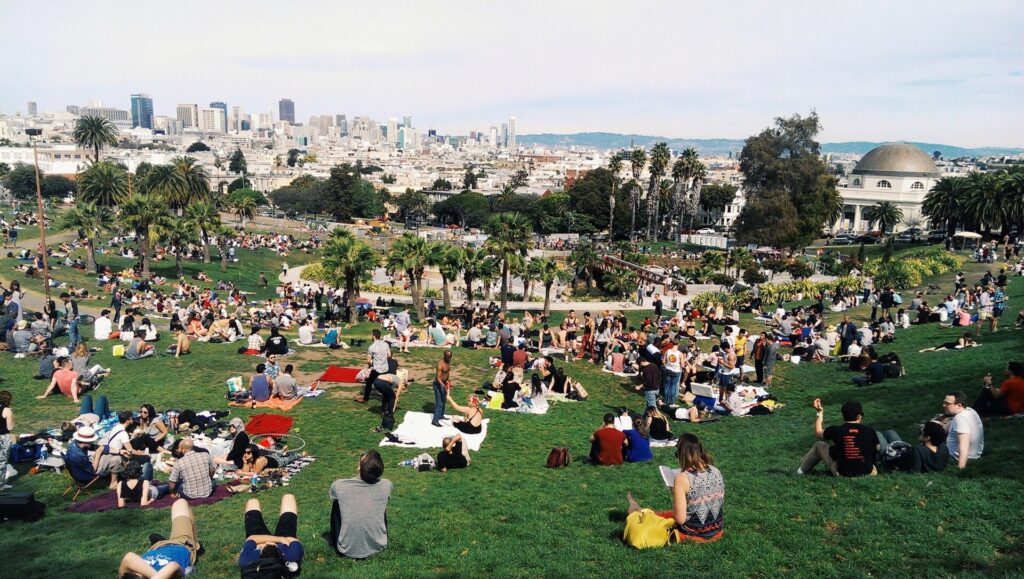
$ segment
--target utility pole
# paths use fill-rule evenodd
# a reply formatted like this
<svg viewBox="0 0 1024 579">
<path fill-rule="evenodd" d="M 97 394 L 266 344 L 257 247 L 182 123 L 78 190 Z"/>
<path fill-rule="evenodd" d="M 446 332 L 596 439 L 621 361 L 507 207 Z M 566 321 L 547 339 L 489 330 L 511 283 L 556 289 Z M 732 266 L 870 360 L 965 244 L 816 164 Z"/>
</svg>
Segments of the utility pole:
<svg viewBox="0 0 1024 579">
<path fill-rule="evenodd" d="M 38 137 L 42 134 L 42 130 L 37 128 L 28 128 L 24 131 L 29 137 L 33 146 L 33 150 L 38 212 L 37 218 L 40 236 L 40 247 L 43 266 L 44 286 L 46 301 L 50 302 L 50 280 L 45 228 L 45 218 L 43 202 L 41 192 L 41 184 L 38 160 L 37 140 L 31 137 Z"/>
</svg>

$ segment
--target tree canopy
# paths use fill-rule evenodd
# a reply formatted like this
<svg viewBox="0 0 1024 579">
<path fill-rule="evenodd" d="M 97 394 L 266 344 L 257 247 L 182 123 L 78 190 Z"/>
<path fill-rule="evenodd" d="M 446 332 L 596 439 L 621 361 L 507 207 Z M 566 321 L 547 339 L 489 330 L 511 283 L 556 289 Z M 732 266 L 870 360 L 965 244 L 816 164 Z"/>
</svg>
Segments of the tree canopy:
<svg viewBox="0 0 1024 579">
<path fill-rule="evenodd" d="M 16 198 L 25 199 L 35 196 L 35 170 L 33 166 L 22 163 L 16 163 L 12 169 L 3 177 L 3 186 Z M 39 175 L 45 179 L 41 170 Z"/>
<path fill-rule="evenodd" d="M 186 149 L 186 153 L 192 153 L 210 151 L 210 147 L 201 141 L 195 141 Z"/>
<path fill-rule="evenodd" d="M 478 192 L 466 190 L 443 201 L 434 204 L 432 211 L 441 221 L 455 223 L 463 227 L 472 228 L 480 227 L 487 219 L 490 213 L 490 206 L 486 197 Z"/>
</svg>

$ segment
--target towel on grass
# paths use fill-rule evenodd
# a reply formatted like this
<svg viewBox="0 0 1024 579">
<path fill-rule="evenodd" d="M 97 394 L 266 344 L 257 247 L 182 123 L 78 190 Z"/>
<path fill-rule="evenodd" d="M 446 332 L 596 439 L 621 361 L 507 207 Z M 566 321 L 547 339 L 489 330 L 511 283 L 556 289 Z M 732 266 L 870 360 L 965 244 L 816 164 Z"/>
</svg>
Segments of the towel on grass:
<svg viewBox="0 0 1024 579">
<path fill-rule="evenodd" d="M 69 512 L 80 513 L 94 513 L 108 511 L 117 509 L 117 500 L 116 491 L 112 490 L 84 501 L 70 504 L 65 510 Z M 228 490 L 227 485 L 222 484 L 215 487 L 213 494 L 209 497 L 198 499 L 188 499 L 189 504 L 193 506 L 214 504 L 233 495 Z M 169 508 L 177 499 L 169 495 L 167 495 L 150 503 L 145 509 L 156 509 Z M 140 503 L 128 503 L 125 508 L 137 509 L 142 507 Z"/>
<path fill-rule="evenodd" d="M 289 400 L 273 397 L 265 401 L 252 403 L 250 402 L 229 402 L 229 406 L 240 407 L 249 407 L 287 411 L 294 407 L 305 398 L 301 396 L 294 399 Z"/>
<path fill-rule="evenodd" d="M 602 372 L 612 374 L 619 377 L 628 378 L 639 378 L 641 374 L 637 373 L 614 372 L 606 368 L 602 367 L 601 370 Z"/>
<path fill-rule="evenodd" d="M 360 370 L 359 368 L 345 367 L 330 365 L 320 377 L 317 381 L 322 382 L 357 383 L 361 383 L 356 378 Z"/>
<path fill-rule="evenodd" d="M 287 434 L 290 430 L 294 421 L 293 417 L 271 414 L 259 414 L 252 417 L 245 426 L 245 430 L 250 436 L 274 434 Z"/>
<path fill-rule="evenodd" d="M 475 451 L 479 450 L 487 434 L 489 419 L 483 419 L 482 424 L 482 432 L 478 434 L 468 434 L 462 433 L 452 426 L 451 417 L 447 416 L 441 421 L 442 427 L 436 427 L 431 424 L 432 417 L 430 413 L 407 411 L 401 423 L 391 434 L 408 444 L 392 442 L 385 438 L 381 441 L 380 446 L 396 446 L 414 448 L 440 448 L 444 437 L 460 434 L 470 450 Z"/>
<path fill-rule="evenodd" d="M 662 441 L 660 440 L 650 439 L 649 443 L 652 448 L 661 448 L 674 447 L 678 444 L 676 440 L 666 440 Z"/>
</svg>

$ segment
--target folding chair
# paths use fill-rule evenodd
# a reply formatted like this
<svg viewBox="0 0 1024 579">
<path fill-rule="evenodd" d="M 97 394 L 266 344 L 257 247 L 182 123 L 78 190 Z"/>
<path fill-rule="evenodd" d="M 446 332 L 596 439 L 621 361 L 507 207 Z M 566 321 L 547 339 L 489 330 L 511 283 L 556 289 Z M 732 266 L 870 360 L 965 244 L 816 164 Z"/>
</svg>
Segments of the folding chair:
<svg viewBox="0 0 1024 579">
<path fill-rule="evenodd" d="M 72 502 L 75 502 L 82 492 L 92 487 L 93 484 L 105 477 L 97 476 L 87 482 L 76 479 L 72 473 L 67 461 L 65 459 L 64 466 L 64 470 L 71 482 L 67 488 L 61 495 L 65 496 L 74 489 L 75 492 L 72 498 Z"/>
</svg>

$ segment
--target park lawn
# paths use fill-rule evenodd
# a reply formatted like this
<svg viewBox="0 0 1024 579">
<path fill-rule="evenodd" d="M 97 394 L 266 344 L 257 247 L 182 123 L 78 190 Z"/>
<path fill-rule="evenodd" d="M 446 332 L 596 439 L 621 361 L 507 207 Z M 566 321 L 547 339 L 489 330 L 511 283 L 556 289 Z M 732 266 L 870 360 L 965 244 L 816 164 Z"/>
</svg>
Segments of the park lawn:
<svg viewBox="0 0 1024 579">
<path fill-rule="evenodd" d="M 391 546 L 368 562 L 339 559 L 322 536 L 329 526 L 328 488 L 333 479 L 351 477 L 360 453 L 378 444 L 381 437 L 368 431 L 379 422 L 379 402 L 363 406 L 351 401 L 357 387 L 333 386 L 327 396 L 303 402 L 292 411 L 296 433 L 319 459 L 292 479 L 290 487 L 260 493 L 266 513 L 274 510 L 283 491 L 296 493 L 300 507 L 299 534 L 307 549 L 303 576 L 592 576 L 631 577 L 689 573 L 735 576 L 939 576 L 953 574 L 1015 575 L 1021 569 L 1024 495 L 1019 441 L 1024 422 L 1004 419 L 986 422 L 986 455 L 964 471 L 925 476 L 890 475 L 841 481 L 818 472 L 799 478 L 793 476 L 800 459 L 813 442 L 811 400 L 822 397 L 828 425 L 840 422 L 838 407 L 847 399 L 863 400 L 868 424 L 914 438 L 915 425 L 938 412 L 944 391 L 961 388 L 974 396 L 986 370 L 999 377 L 1007 359 L 1019 359 L 1023 333 L 1013 330 L 981 335 L 982 348 L 921 354 L 917 350 L 947 341 L 957 332 L 933 325 L 901 331 L 896 342 L 878 349 L 899 352 L 909 373 L 904 378 L 857 390 L 839 364 L 779 364 L 774 393 L 787 405 L 770 417 L 728 418 L 706 425 L 673 424 L 674 431 L 698 433 L 714 454 L 727 482 L 726 535 L 719 543 L 638 552 L 621 544 L 627 490 L 646 506 L 667 510 L 672 502 L 657 473 L 656 464 L 673 464 L 672 449 L 655 449 L 655 463 L 592 468 L 578 461 L 590 451 L 587 439 L 606 412 L 623 404 L 639 411 L 643 401 L 627 384 L 582 362 L 569 363 L 569 374 L 582 379 L 592 396 L 587 402 L 555 404 L 544 417 L 489 411 L 489 436 L 469 469 L 442 474 L 414 472 L 394 465 L 420 451 L 385 446 L 385 476 L 396 483 L 389 509 Z M 32 490 L 50 507 L 45 519 L 35 524 L 7 523 L 0 535 L 0 548 L 19 555 L 5 560 L 4 575 L 27 577 L 53 576 L 57 565 L 79 577 L 109 577 L 125 550 L 144 551 L 149 532 L 167 532 L 169 511 L 136 510 L 88 515 L 65 513 L 64 478 L 53 474 L 21 475 L 13 490 Z M 196 344 L 192 355 L 178 360 L 166 356 L 135 362 L 111 359 L 108 346 L 96 359 L 115 371 L 100 389 L 116 411 L 148 402 L 159 408 L 224 409 L 224 379 L 250 373 L 258 360 L 236 355 L 234 345 Z M 246 495 L 196 509 L 199 533 L 208 553 L 198 561 L 199 576 L 237 576 L 236 556 L 242 541 L 242 512 Z M 36 362 L 3 357 L 0 371 L 13 394 L 18 432 L 28 432 L 76 415 L 71 402 L 56 396 L 42 402 L 32 399 L 46 384 L 32 380 Z M 430 371 L 441 350 L 417 349 L 397 356 L 417 380 L 397 411 L 432 409 Z M 459 401 L 493 375 L 485 363 L 492 351 L 456 349 L 453 376 Z M 330 363 L 361 364 L 363 348 L 343 352 L 312 349 L 289 359 L 307 381 Z M 542 468 L 551 446 L 569 446 L 575 462 L 564 470 Z M 1014 307 L 1024 295 L 1024 280 L 1012 278 L 1004 327 L 1012 327 Z M 367 337 L 372 326 L 364 323 L 346 332 L 349 337 Z M 248 418 L 253 411 L 232 408 L 232 414 Z M 967 266 L 974 279 L 980 266 Z"/>
</svg>

